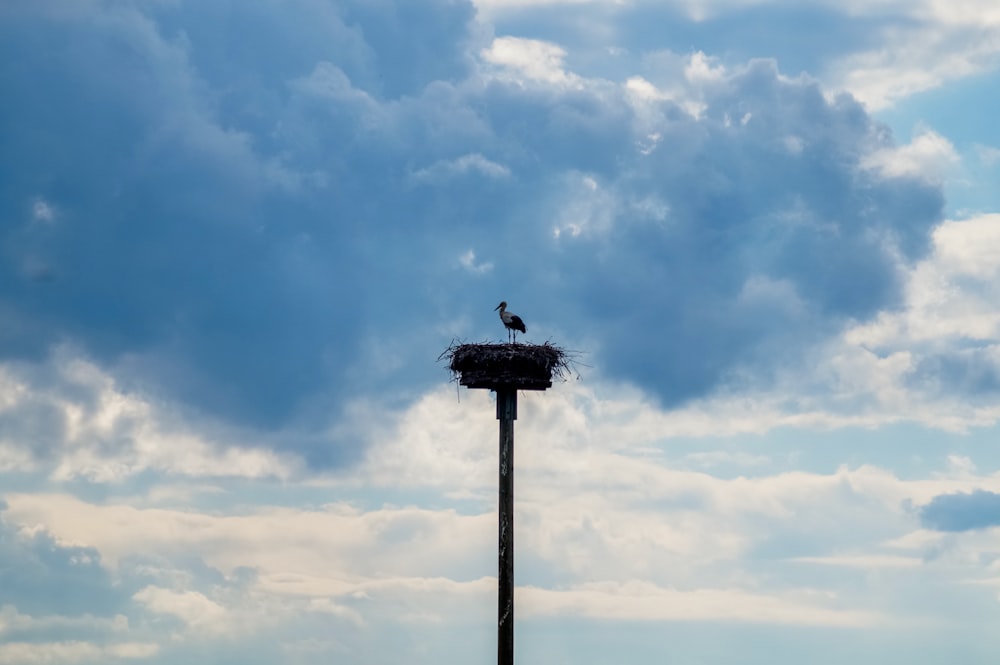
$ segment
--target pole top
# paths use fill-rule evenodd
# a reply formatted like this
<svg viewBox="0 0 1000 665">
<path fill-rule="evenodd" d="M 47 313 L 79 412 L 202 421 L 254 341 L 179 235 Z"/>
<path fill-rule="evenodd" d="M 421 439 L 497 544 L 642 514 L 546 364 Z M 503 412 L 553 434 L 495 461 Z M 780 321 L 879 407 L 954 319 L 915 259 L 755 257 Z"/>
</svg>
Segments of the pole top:
<svg viewBox="0 0 1000 665">
<path fill-rule="evenodd" d="M 514 389 L 500 389 L 496 391 L 497 397 L 496 403 L 497 409 L 497 420 L 517 420 L 517 391 Z"/>
</svg>

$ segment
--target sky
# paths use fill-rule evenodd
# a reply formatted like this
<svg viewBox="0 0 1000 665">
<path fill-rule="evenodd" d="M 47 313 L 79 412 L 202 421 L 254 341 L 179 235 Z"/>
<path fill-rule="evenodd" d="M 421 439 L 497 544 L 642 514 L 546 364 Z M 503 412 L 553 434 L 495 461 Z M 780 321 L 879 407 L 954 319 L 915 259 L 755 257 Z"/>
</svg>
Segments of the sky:
<svg viewBox="0 0 1000 665">
<path fill-rule="evenodd" d="M 1000 283 L 1000 5 L 992 0 L 423 0 L 6 0 L 0 4 L 0 569 L 0 664 L 486 664 L 495 660 L 498 435 L 491 393 L 458 388 L 438 355 L 454 342 L 507 341 L 494 309 L 502 299 L 528 324 L 523 342 L 556 344 L 575 352 L 575 370 L 547 391 L 521 393 L 515 452 L 516 661 L 561 664 L 996 663 L 1000 653 Z"/>
</svg>

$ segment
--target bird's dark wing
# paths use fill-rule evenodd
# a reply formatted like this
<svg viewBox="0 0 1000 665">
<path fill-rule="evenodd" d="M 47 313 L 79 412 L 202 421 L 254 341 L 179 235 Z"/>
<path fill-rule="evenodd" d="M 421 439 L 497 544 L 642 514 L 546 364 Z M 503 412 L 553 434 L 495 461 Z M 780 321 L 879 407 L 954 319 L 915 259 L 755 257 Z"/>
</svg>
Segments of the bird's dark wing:
<svg viewBox="0 0 1000 665">
<path fill-rule="evenodd" d="M 526 333 L 526 327 L 521 318 L 514 314 L 511 318 L 509 326 L 510 327 L 523 333 Z"/>
</svg>

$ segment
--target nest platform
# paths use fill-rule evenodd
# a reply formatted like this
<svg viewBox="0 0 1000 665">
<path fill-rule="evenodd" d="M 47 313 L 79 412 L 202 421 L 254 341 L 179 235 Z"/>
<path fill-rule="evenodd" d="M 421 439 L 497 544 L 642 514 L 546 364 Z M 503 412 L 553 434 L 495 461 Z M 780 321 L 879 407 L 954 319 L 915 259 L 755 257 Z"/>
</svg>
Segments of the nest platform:
<svg viewBox="0 0 1000 665">
<path fill-rule="evenodd" d="M 493 343 L 469 344 L 452 344 L 441 356 L 449 361 L 449 368 L 460 385 L 475 389 L 506 390 L 544 390 L 551 387 L 553 377 L 563 377 L 568 368 L 569 357 L 566 351 L 547 342 L 543 344 Z"/>
</svg>

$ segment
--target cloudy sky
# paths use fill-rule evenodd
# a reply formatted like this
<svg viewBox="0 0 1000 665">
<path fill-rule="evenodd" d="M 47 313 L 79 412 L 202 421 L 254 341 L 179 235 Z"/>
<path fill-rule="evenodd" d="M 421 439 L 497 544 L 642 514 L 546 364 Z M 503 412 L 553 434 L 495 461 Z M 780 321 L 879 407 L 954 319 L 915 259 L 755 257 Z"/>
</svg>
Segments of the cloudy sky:
<svg viewBox="0 0 1000 665">
<path fill-rule="evenodd" d="M 992 0 L 423 0 L 3 0 L 0 10 L 0 664 L 487 664 L 495 660 L 497 426 L 489 392 L 456 389 L 438 356 L 451 342 L 506 339 L 493 308 L 502 299 L 528 323 L 527 341 L 579 350 L 578 376 L 521 398 L 517 428 L 517 657 L 521 663 L 995 663 L 1000 655 L 1000 166 L 1000 6 Z"/>
</svg>

